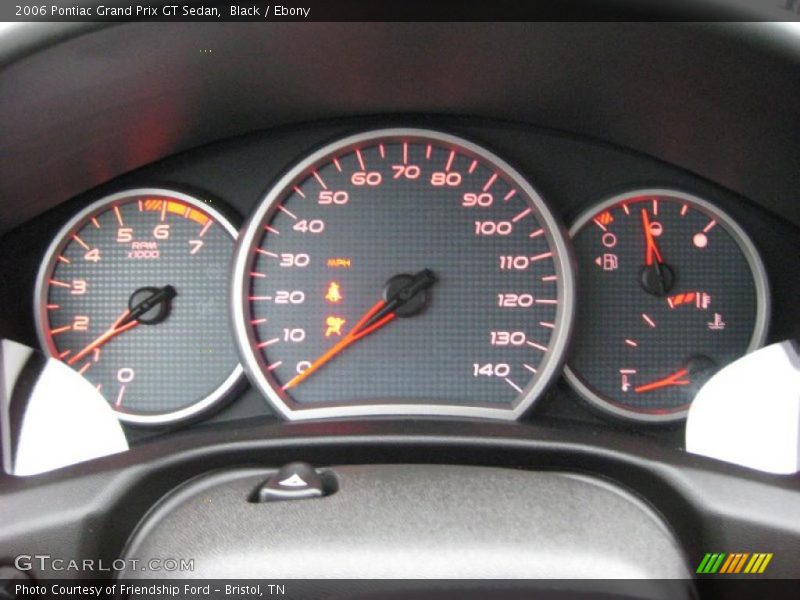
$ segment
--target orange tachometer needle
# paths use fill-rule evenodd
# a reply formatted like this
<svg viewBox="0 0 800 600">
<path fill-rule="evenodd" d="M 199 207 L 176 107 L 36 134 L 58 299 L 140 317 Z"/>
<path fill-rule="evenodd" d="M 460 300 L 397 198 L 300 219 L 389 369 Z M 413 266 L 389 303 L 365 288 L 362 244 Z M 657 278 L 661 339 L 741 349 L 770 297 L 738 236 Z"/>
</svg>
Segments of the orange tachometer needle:
<svg viewBox="0 0 800 600">
<path fill-rule="evenodd" d="M 67 364 L 72 365 L 80 360 L 118 335 L 133 328 L 140 323 L 136 320 L 131 320 L 121 324 L 131 312 L 127 309 L 115 322 L 112 326 L 97 338 L 68 360 Z"/>
<path fill-rule="evenodd" d="M 364 326 L 369 320 L 386 306 L 385 301 L 379 301 L 370 309 L 342 339 L 311 364 L 311 366 L 288 382 L 283 389 L 289 389 L 297 385 L 317 370 L 340 352 L 356 341 L 375 331 L 395 318 L 395 313 L 390 312 L 365 328 Z"/>
<path fill-rule="evenodd" d="M 665 387 L 687 385 L 691 384 L 688 378 L 689 372 L 688 368 L 683 368 L 661 379 L 635 387 L 634 390 L 637 393 L 641 393 L 650 391 Z"/>
<path fill-rule="evenodd" d="M 429 269 L 424 269 L 413 276 L 398 276 L 404 278 L 404 282 L 398 289 L 394 290 L 386 301 L 379 301 L 368 310 L 344 337 L 315 361 L 303 372 L 297 375 L 283 386 L 284 390 L 292 388 L 304 380 L 313 373 L 350 345 L 382 327 L 394 319 L 400 311 L 400 316 L 409 316 L 421 309 L 424 304 L 424 300 L 418 305 L 410 302 L 420 297 L 436 280 L 435 276 Z"/>
<path fill-rule="evenodd" d="M 642 209 L 641 212 L 646 244 L 646 265 L 652 265 L 655 259 L 658 263 L 662 263 L 663 261 L 659 250 L 655 242 L 648 213 L 646 209 Z"/>
<path fill-rule="evenodd" d="M 143 288 L 134 293 L 134 300 L 143 292 L 142 297 L 132 308 L 123 312 L 110 328 L 68 360 L 67 364 L 72 365 L 120 334 L 133 328 L 142 322 L 153 323 L 160 322 L 166 315 L 166 308 L 177 293 L 172 286 L 168 285 L 161 288 Z M 147 318 L 148 313 L 160 309 L 159 314 L 152 318 Z"/>
</svg>

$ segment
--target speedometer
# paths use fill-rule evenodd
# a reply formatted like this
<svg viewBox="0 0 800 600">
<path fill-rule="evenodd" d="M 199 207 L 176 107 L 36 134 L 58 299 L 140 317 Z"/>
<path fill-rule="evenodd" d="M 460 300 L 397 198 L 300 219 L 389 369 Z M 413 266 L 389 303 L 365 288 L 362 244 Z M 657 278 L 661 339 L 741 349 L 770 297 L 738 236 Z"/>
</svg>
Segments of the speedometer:
<svg viewBox="0 0 800 600">
<path fill-rule="evenodd" d="M 267 194 L 246 227 L 236 251 L 233 293 L 234 323 L 241 356 L 252 380 L 279 412 L 290 419 L 377 414 L 432 414 L 516 418 L 532 405 L 557 373 L 566 347 L 573 311 L 573 277 L 568 249 L 561 229 L 539 194 L 516 170 L 486 149 L 448 134 L 418 129 L 388 129 L 356 135 L 326 146 L 292 168 Z"/>
</svg>

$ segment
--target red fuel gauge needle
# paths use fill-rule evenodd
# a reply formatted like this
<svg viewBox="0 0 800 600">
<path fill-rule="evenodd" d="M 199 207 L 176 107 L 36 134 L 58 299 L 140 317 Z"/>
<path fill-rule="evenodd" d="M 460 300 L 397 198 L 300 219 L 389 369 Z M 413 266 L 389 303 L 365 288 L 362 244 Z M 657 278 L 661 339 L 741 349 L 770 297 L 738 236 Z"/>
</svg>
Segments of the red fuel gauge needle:
<svg viewBox="0 0 800 600">
<path fill-rule="evenodd" d="M 690 384 L 690 380 L 688 379 L 689 369 L 683 368 L 661 379 L 657 380 L 635 387 L 634 390 L 637 393 L 647 392 L 666 387 L 688 385 Z"/>
<path fill-rule="evenodd" d="M 317 370 L 350 345 L 382 327 L 394 319 L 397 315 L 397 310 L 407 304 L 434 283 L 437 279 L 430 270 L 424 269 L 412 277 L 409 282 L 394 292 L 392 296 L 386 301 L 381 300 L 371 307 L 342 339 L 311 364 L 305 371 L 297 375 L 283 386 L 283 390 L 291 389 L 304 380 Z"/>
<path fill-rule="evenodd" d="M 651 228 L 651 224 L 649 215 L 646 209 L 642 209 L 641 213 L 646 243 L 646 265 L 653 265 L 655 259 L 659 264 L 664 262 L 663 261 L 661 254 L 656 244 Z"/>
</svg>

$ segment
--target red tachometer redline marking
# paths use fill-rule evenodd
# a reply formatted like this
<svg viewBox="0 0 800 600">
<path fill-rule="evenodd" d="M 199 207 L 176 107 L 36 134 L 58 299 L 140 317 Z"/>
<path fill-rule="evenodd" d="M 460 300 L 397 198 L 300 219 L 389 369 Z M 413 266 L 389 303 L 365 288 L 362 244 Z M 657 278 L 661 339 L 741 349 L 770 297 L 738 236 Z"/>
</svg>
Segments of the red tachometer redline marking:
<svg viewBox="0 0 800 600">
<path fill-rule="evenodd" d="M 532 208 L 527 208 L 521 212 L 511 219 L 512 223 L 515 223 L 519 221 L 527 216 L 532 212 Z"/>
<path fill-rule="evenodd" d="M 313 175 L 315 178 L 319 183 L 323 189 L 327 190 L 328 188 L 327 186 L 317 171 L 313 171 Z"/>
<path fill-rule="evenodd" d="M 451 150 L 447 161 L 445 167 L 445 171 L 449 173 L 450 170 L 456 154 L 455 150 Z"/>
<path fill-rule="evenodd" d="M 356 149 L 356 154 L 361 170 L 364 171 L 366 170 L 365 163 L 361 152 L 360 149 Z"/>
<path fill-rule="evenodd" d="M 113 210 L 116 216 L 118 223 L 120 226 L 124 226 L 124 223 L 119 207 L 114 205 Z"/>
<path fill-rule="evenodd" d="M 277 209 L 286 214 L 291 218 L 294 220 L 297 220 L 297 216 L 282 205 L 278 204 Z"/>
<path fill-rule="evenodd" d="M 210 218 L 206 223 L 201 229 L 199 233 L 199 237 L 201 237 L 206 233 L 213 223 L 213 222 Z"/>
<path fill-rule="evenodd" d="M 633 389 L 637 394 L 671 386 L 678 386 L 689 385 L 690 383 L 689 379 L 683 379 L 689 374 L 688 369 L 684 368 L 677 371 L 661 379 L 638 386 Z"/>
<path fill-rule="evenodd" d="M 71 238 L 75 241 L 82 247 L 86 250 L 90 250 L 90 248 L 77 234 L 73 234 Z"/>
<path fill-rule="evenodd" d="M 483 186 L 482 191 L 487 192 L 491 187 L 496 180 L 498 176 L 497 173 L 493 173 L 492 175 Z"/>
</svg>

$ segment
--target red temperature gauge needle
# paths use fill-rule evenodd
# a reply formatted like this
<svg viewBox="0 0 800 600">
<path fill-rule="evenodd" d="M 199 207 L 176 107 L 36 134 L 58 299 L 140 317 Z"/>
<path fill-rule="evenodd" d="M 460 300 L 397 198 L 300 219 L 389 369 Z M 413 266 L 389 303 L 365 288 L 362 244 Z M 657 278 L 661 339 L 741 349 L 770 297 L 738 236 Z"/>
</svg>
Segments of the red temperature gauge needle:
<svg viewBox="0 0 800 600">
<path fill-rule="evenodd" d="M 642 209 L 641 211 L 643 227 L 646 241 L 646 265 L 653 265 L 654 259 L 659 263 L 663 263 L 663 259 L 657 246 L 651 229 L 651 225 L 649 215 L 646 209 Z"/>
<path fill-rule="evenodd" d="M 690 371 L 686 368 L 683 368 L 661 379 L 654 381 L 635 387 L 634 390 L 637 393 L 641 393 L 650 391 L 665 387 L 676 386 L 689 385 L 690 381 L 687 377 Z"/>
<path fill-rule="evenodd" d="M 296 376 L 283 386 L 284 390 L 293 388 L 317 370 L 350 345 L 382 327 L 394 319 L 397 315 L 397 311 L 416 298 L 435 282 L 436 278 L 430 270 L 425 269 L 410 277 L 408 282 L 394 292 L 390 298 L 386 301 L 381 300 L 371 307 L 342 339 L 311 364 L 309 368 Z"/>
<path fill-rule="evenodd" d="M 139 324 L 139 320 L 131 320 L 123 323 L 130 313 L 130 310 L 125 310 L 110 328 L 72 357 L 66 362 L 71 366 L 98 348 L 102 346 L 118 335 L 133 328 Z"/>
</svg>

